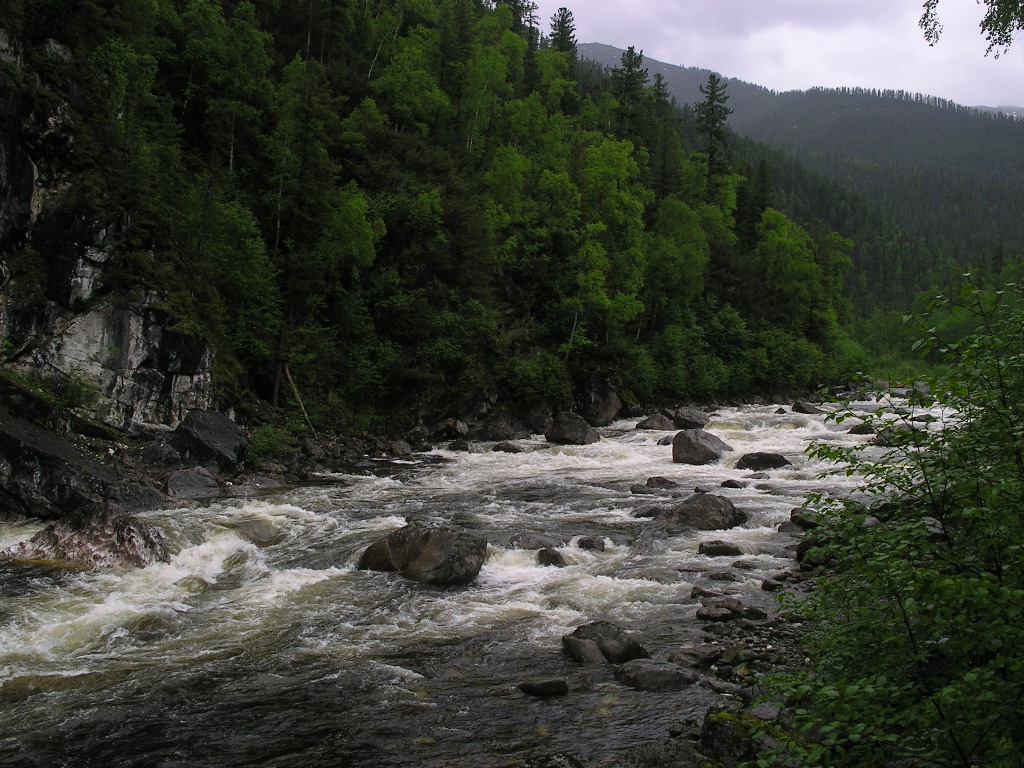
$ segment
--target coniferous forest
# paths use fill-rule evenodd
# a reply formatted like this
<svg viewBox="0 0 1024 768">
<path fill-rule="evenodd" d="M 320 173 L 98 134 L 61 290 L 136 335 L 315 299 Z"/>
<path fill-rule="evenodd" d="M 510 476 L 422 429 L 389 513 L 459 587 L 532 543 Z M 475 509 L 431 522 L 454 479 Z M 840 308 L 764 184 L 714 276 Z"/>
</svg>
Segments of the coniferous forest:
<svg viewBox="0 0 1024 768">
<path fill-rule="evenodd" d="M 98 296 L 114 297 L 141 288 L 157 291 L 175 330 L 211 344 L 221 407 L 261 400 L 287 407 L 299 391 L 314 422 L 330 429 L 409 424 L 440 403 L 497 397 L 508 403 L 550 402 L 566 408 L 596 386 L 611 385 L 640 402 L 795 393 L 829 382 L 863 362 L 846 329 L 851 314 L 842 283 L 855 245 L 818 220 L 799 226 L 779 210 L 768 171 L 732 153 L 727 87 L 711 81 L 696 104 L 675 104 L 660 77 L 649 78 L 641 53 L 631 49 L 610 69 L 579 59 L 571 10 L 540 21 L 529 2 L 316 0 L 299 4 L 203 0 L 87 3 L 5 0 L 0 9 L 8 34 L 23 42 L 27 68 L 11 70 L 23 115 L 43 100 L 66 99 L 74 137 L 63 200 L 27 244 L 8 234 L 7 269 L 45 296 L 50 254 L 72 242 L 98 242 L 111 251 Z"/>
</svg>

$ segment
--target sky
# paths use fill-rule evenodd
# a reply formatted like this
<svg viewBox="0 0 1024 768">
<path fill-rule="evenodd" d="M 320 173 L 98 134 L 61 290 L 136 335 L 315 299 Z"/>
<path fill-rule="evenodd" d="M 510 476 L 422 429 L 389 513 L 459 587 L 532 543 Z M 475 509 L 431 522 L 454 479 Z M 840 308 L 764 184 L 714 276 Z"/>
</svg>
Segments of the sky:
<svg viewBox="0 0 1024 768">
<path fill-rule="evenodd" d="M 541 30 L 549 32 L 551 16 L 563 5 L 574 15 L 577 43 L 598 42 L 624 49 L 632 45 L 647 58 L 675 65 L 710 69 L 726 77 L 740 79 L 778 91 L 843 86 L 903 90 L 938 96 L 969 106 L 1024 106 L 1024 40 L 1020 39 L 1001 56 L 986 55 L 987 43 L 979 28 L 985 9 L 974 0 L 940 0 L 938 10 L 944 31 L 937 45 L 929 47 L 918 24 L 924 0 L 537 0 Z"/>
</svg>

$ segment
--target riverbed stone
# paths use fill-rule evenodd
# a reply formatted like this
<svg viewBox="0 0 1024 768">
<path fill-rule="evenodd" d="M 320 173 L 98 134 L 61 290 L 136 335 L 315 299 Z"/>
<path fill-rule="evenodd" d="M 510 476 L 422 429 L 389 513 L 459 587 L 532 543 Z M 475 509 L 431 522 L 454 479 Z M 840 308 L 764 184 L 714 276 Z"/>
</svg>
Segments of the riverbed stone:
<svg viewBox="0 0 1024 768">
<path fill-rule="evenodd" d="M 736 545 L 732 543 L 719 540 L 703 541 L 698 548 L 698 553 L 704 555 L 711 557 L 730 556 L 737 556 L 742 554 L 742 550 Z"/>
<path fill-rule="evenodd" d="M 545 439 L 549 442 L 559 444 L 584 445 L 599 442 L 600 438 L 596 431 L 586 421 L 583 417 L 573 412 L 564 411 L 556 414 L 551 425 L 545 433 Z"/>
<path fill-rule="evenodd" d="M 662 519 L 672 524 L 700 530 L 719 530 L 732 528 L 744 524 L 750 518 L 747 513 L 739 509 L 727 498 L 712 494 L 696 494 L 674 506 L 662 508 L 661 513 L 653 515 L 657 519 Z"/>
<path fill-rule="evenodd" d="M 548 548 L 556 548 L 561 547 L 564 543 L 560 537 L 550 534 L 534 532 L 521 532 L 512 536 L 511 540 L 512 546 L 521 549 L 532 549 L 536 550 Z"/>
<path fill-rule="evenodd" d="M 555 549 L 551 548 L 542 548 L 537 553 L 537 561 L 540 566 L 561 567 L 565 567 L 567 564 L 562 554 Z"/>
<path fill-rule="evenodd" d="M 737 461 L 736 469 L 746 470 L 761 471 L 780 468 L 792 464 L 789 460 L 781 454 L 765 452 L 755 452 L 745 454 Z"/>
<path fill-rule="evenodd" d="M 734 449 L 714 435 L 701 429 L 688 429 L 681 431 L 674 436 L 672 443 L 674 463 L 701 465 L 712 463 L 718 461 L 724 453 Z"/>
<path fill-rule="evenodd" d="M 533 696 L 542 697 L 559 696 L 568 694 L 569 688 L 567 681 L 561 678 L 545 678 L 541 679 L 533 679 L 524 681 L 517 686 L 522 692 Z"/>
<path fill-rule="evenodd" d="M 814 415 L 821 414 L 824 412 L 815 406 L 805 401 L 797 400 L 793 405 L 792 410 L 796 413 L 808 415 Z"/>
<path fill-rule="evenodd" d="M 649 494 L 680 487 L 679 483 L 661 476 L 655 476 L 647 479 L 646 484 L 636 484 L 631 487 L 631 493 L 636 494 Z"/>
<path fill-rule="evenodd" d="M 681 407 L 672 412 L 671 418 L 676 428 L 684 430 L 691 429 L 701 429 L 709 422 L 710 418 L 706 413 L 699 409 L 694 407 Z"/>
<path fill-rule="evenodd" d="M 617 681 L 636 690 L 652 692 L 669 692 L 681 690 L 699 681 L 699 676 L 691 670 L 668 661 L 645 659 L 638 659 L 624 663 L 616 669 L 614 676 Z"/>
<path fill-rule="evenodd" d="M 411 580 L 431 584 L 465 584 L 476 578 L 485 559 L 487 544 L 485 539 L 464 529 L 452 526 L 431 526 L 413 523 L 395 531 L 370 545 L 364 552 L 357 564 L 357 569 L 396 572 Z"/>
<path fill-rule="evenodd" d="M 577 628 L 573 633 L 562 637 L 563 648 L 567 654 L 578 661 L 585 663 L 593 663 L 598 660 L 592 649 L 597 648 L 602 661 L 618 664 L 635 659 L 645 659 L 651 656 L 640 643 L 627 632 L 613 623 L 605 621 L 597 621 Z"/>
<path fill-rule="evenodd" d="M 676 427 L 672 419 L 660 413 L 656 413 L 651 415 L 644 419 L 636 425 L 636 430 L 648 430 L 667 431 L 675 429 Z"/>
<path fill-rule="evenodd" d="M 606 544 L 604 538 L 595 536 L 582 536 L 577 542 L 577 546 L 579 549 L 599 552 L 604 552 L 606 548 Z"/>
<path fill-rule="evenodd" d="M 89 567 L 145 567 L 155 562 L 168 562 L 170 557 L 160 532 L 156 527 L 112 505 L 100 503 L 88 505 L 52 523 L 34 535 L 31 539 L 0 552 L 0 556 L 36 560 L 52 560 Z"/>
</svg>

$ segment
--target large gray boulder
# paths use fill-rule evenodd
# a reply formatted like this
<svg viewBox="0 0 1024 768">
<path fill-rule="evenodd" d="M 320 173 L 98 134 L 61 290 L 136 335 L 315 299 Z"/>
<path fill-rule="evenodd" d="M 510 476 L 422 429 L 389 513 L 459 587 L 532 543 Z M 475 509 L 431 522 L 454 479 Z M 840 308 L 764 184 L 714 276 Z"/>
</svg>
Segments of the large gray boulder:
<svg viewBox="0 0 1024 768">
<path fill-rule="evenodd" d="M 736 508 L 728 498 L 710 494 L 697 494 L 674 506 L 661 509 L 656 518 L 678 526 L 700 530 L 724 530 L 744 524 L 750 517 L 744 512 Z"/>
<path fill-rule="evenodd" d="M 686 429 L 676 434 L 672 443 L 674 463 L 698 465 L 708 464 L 718 461 L 724 453 L 734 449 L 710 433 L 700 429 Z"/>
<path fill-rule="evenodd" d="M 691 407 L 681 407 L 672 412 L 671 417 L 676 428 L 681 429 L 701 429 L 709 422 L 710 418 L 707 414 L 697 408 Z"/>
<path fill-rule="evenodd" d="M 462 528 L 443 526 L 431 526 L 413 523 L 395 531 L 370 545 L 363 553 L 357 565 L 357 569 L 400 573 L 404 577 L 414 581 L 433 584 L 466 584 L 477 577 L 486 556 L 487 542 L 481 537 Z"/>
<path fill-rule="evenodd" d="M 562 636 L 563 650 L 572 658 L 582 663 L 601 663 L 606 662 L 618 664 L 637 659 L 647 659 L 651 655 L 628 633 L 616 625 L 606 621 L 598 621 L 577 628 L 572 634 Z"/>
<path fill-rule="evenodd" d="M 106 504 L 93 504 L 85 507 L 47 526 L 28 540 L 0 552 L 0 556 L 23 559 L 56 561 L 89 567 L 144 567 L 155 562 L 169 562 L 169 555 L 159 531 L 151 525 L 121 510 Z"/>
<path fill-rule="evenodd" d="M 613 422 L 623 408 L 623 403 L 617 392 L 609 388 L 600 388 L 591 392 L 583 408 L 583 414 L 588 421 L 595 426 L 607 426 Z"/>
<path fill-rule="evenodd" d="M 205 464 L 213 463 L 225 472 L 236 472 L 248 452 L 248 442 L 242 430 L 224 414 L 214 411 L 193 411 L 186 416 L 174 431 L 174 438 L 184 459 L 191 459 Z"/>
<path fill-rule="evenodd" d="M 600 438 L 597 433 L 583 417 L 575 413 L 563 411 L 556 414 L 551 425 L 545 433 L 545 439 L 549 442 L 560 444 L 583 445 L 599 442 Z"/>
</svg>

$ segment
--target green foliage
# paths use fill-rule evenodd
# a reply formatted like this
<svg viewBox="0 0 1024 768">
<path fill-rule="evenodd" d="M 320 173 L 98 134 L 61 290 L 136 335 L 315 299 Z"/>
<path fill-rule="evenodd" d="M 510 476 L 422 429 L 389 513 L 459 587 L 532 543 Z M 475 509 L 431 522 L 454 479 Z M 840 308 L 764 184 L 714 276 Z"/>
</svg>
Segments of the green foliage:
<svg viewBox="0 0 1024 768">
<path fill-rule="evenodd" d="M 935 310 L 968 317 L 975 330 L 957 341 L 942 338 L 932 330 L 918 345 L 922 351 L 941 356 L 950 373 L 928 379 L 928 388 L 914 388 L 895 412 L 882 408 L 869 418 L 891 447 L 881 456 L 867 445 L 848 450 L 821 444 L 813 450 L 817 457 L 836 462 L 838 471 L 863 475 L 862 501 L 829 501 L 822 508 L 831 518 L 818 539 L 817 557 L 832 562 L 799 610 L 808 621 L 810 667 L 789 682 L 786 692 L 795 707 L 796 722 L 808 739 L 789 740 L 782 749 L 808 765 L 1019 766 L 1024 749 L 1024 722 L 1020 717 L 1024 687 L 1024 589 L 1024 463 L 1021 446 L 1024 429 L 1024 302 L 1016 285 L 999 291 L 981 290 L 969 280 L 954 296 L 937 300 Z M 854 418 L 854 412 L 840 411 L 835 420 Z"/>
<path fill-rule="evenodd" d="M 267 460 L 280 459 L 289 453 L 293 448 L 292 436 L 286 430 L 272 424 L 262 424 L 248 436 L 249 448 L 247 459 L 248 463 L 254 463 L 260 460 Z"/>
</svg>

